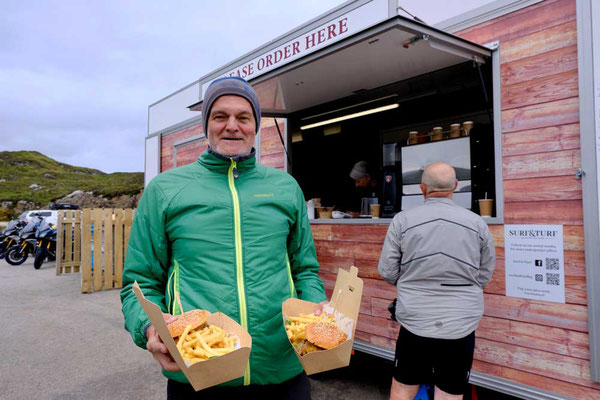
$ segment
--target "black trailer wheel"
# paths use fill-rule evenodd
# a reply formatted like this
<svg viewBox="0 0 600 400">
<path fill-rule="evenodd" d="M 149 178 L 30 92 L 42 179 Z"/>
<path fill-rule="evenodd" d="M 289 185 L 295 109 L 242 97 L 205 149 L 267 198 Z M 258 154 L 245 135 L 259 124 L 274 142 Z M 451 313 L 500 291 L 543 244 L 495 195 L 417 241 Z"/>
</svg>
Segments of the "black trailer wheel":
<svg viewBox="0 0 600 400">
<path fill-rule="evenodd" d="M 35 253 L 34 264 L 34 268 L 39 270 L 46 257 L 47 252 L 45 248 L 39 247 L 37 247 Z"/>
<path fill-rule="evenodd" d="M 29 254 L 25 251 L 21 252 L 21 248 L 20 246 L 18 247 L 12 247 L 8 252 L 5 257 L 6 261 L 11 265 L 20 265 L 24 263 L 27 259 Z"/>
</svg>

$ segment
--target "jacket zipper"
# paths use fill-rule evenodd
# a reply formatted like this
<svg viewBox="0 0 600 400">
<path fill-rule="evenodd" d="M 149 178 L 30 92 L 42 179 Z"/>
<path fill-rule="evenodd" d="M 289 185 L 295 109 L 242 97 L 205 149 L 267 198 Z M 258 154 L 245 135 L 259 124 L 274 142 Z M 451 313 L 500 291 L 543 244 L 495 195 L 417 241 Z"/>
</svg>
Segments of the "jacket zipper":
<svg viewBox="0 0 600 400">
<path fill-rule="evenodd" d="M 247 311 L 246 306 L 245 291 L 243 270 L 242 247 L 241 224 L 239 197 L 233 180 L 239 177 L 236 161 L 230 158 L 231 164 L 228 174 L 228 180 L 233 202 L 234 214 L 234 226 L 235 244 L 237 285 L 240 311 L 240 321 L 243 328 L 248 331 Z M 244 385 L 250 385 L 250 365 L 248 360 L 246 369 L 244 373 Z"/>
<path fill-rule="evenodd" d="M 178 262 L 174 258 L 174 267 L 172 275 L 173 277 L 173 298 L 172 300 L 173 304 L 172 311 L 173 309 L 172 315 L 178 315 L 183 313 L 179 292 L 179 266 Z"/>
<path fill-rule="evenodd" d="M 171 284 L 173 277 L 175 273 L 175 269 L 174 267 L 169 277 L 167 283 L 167 292 L 168 298 L 167 309 L 168 313 L 174 315 L 174 309 L 175 305 L 174 298 L 174 292 L 172 296 L 171 291 Z M 173 293 L 174 291 L 174 282 L 173 284 Z"/>
<path fill-rule="evenodd" d="M 291 267 L 288 254 L 286 252 L 286 265 L 290 290 L 290 297 L 292 298 L 297 297 L 293 294 L 295 293 L 295 288 L 291 271 Z"/>
</svg>

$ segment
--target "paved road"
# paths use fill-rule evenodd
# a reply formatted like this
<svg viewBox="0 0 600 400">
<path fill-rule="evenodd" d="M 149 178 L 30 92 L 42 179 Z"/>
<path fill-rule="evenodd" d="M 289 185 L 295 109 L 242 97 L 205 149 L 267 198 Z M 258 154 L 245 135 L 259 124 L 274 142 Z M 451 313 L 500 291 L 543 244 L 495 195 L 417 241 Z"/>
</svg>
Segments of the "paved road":
<svg viewBox="0 0 600 400">
<path fill-rule="evenodd" d="M 0 259 L 0 313 L 1 327 L 0 398 L 7 400 L 34 399 L 38 400 L 121 399 L 164 400 L 166 383 L 158 366 L 148 352 L 136 347 L 124 329 L 118 290 L 114 290 L 89 294 L 80 294 L 80 274 L 56 276 L 54 263 L 45 263 L 40 270 L 35 270 L 31 259 L 21 266 L 11 266 Z M 389 396 L 390 366 L 387 362 L 361 354 L 355 354 L 350 367 L 312 376 L 313 400 L 330 399 L 384 399 Z"/>
</svg>

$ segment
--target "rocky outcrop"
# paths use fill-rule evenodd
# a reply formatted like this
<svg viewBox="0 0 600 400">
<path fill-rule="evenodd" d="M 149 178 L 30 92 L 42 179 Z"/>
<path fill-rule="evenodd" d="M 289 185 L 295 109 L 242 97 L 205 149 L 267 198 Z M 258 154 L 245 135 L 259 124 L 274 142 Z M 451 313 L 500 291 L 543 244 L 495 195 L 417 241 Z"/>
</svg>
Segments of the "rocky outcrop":
<svg viewBox="0 0 600 400">
<path fill-rule="evenodd" d="M 19 215 L 23 212 L 26 211 L 36 209 L 36 205 L 34 202 L 23 200 L 19 200 L 13 210 L 14 214 L 18 216 Z"/>
<path fill-rule="evenodd" d="M 87 208 L 137 208 L 142 192 L 135 195 L 121 195 L 110 198 L 106 198 L 101 195 L 94 195 L 94 192 L 77 190 L 62 198 L 54 201 L 56 203 L 77 204 L 80 209 Z M 40 209 L 45 209 L 49 208 L 49 204 L 40 205 L 30 201 L 21 200 L 16 203 L 9 201 L 4 201 L 0 202 L 0 221 L 6 221 L 15 218 L 25 211 Z"/>
<path fill-rule="evenodd" d="M 134 196 L 128 195 L 121 195 L 111 198 L 106 198 L 102 195 L 96 196 L 93 192 L 77 190 L 62 198 L 54 201 L 56 203 L 77 204 L 81 210 L 81 208 L 136 208 L 141 197 L 142 192 L 141 192 Z"/>
</svg>

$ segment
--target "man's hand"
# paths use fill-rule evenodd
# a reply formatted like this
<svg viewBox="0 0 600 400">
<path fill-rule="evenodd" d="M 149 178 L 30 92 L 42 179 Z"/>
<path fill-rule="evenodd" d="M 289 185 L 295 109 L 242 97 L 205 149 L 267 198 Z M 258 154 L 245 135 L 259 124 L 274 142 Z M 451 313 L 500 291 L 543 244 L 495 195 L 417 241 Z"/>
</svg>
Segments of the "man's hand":
<svg viewBox="0 0 600 400">
<path fill-rule="evenodd" d="M 317 316 L 321 315 L 323 311 L 323 307 L 328 304 L 329 304 L 329 301 L 324 301 L 315 306 L 315 307 L 313 312 L 315 316 Z"/>
<path fill-rule="evenodd" d="M 147 328 L 146 335 L 148 339 L 147 344 L 147 349 L 151 352 L 153 356 L 166 371 L 179 371 L 180 369 L 169 353 L 167 348 L 160 338 L 154 326 L 152 325 Z M 176 320 L 176 317 L 169 314 L 163 313 L 163 317 L 166 324 L 168 324 Z"/>
</svg>

